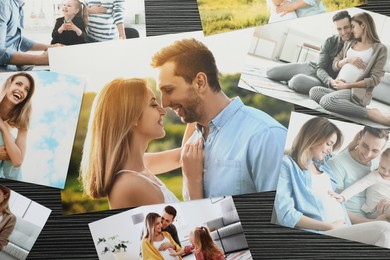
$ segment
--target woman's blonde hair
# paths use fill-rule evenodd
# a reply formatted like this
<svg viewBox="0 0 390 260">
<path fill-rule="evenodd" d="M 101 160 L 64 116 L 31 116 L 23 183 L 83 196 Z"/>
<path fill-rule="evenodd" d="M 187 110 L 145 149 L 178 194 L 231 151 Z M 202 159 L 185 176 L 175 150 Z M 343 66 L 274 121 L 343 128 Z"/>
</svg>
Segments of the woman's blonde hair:
<svg viewBox="0 0 390 260">
<path fill-rule="evenodd" d="M 9 113 L 6 121 L 10 126 L 15 127 L 21 129 L 28 129 L 30 121 L 31 113 L 32 109 L 31 98 L 34 92 L 35 88 L 35 83 L 34 78 L 29 74 L 24 72 L 20 72 L 11 75 L 4 83 L 2 88 L 1 93 L 5 93 L 15 79 L 15 78 L 20 76 L 24 77 L 29 81 L 30 85 L 27 95 L 23 101 L 15 106 Z"/>
<path fill-rule="evenodd" d="M 207 227 L 202 226 L 200 227 L 196 227 L 196 228 L 192 230 L 193 236 L 194 234 L 194 241 L 195 253 L 199 253 L 202 252 L 204 259 L 208 259 L 212 260 L 215 259 L 219 259 L 219 255 L 222 254 L 223 256 L 223 251 L 219 248 L 213 240 L 209 231 Z"/>
<path fill-rule="evenodd" d="M 12 214 L 9 207 L 9 201 L 11 193 L 11 190 L 7 187 L 3 185 L 0 184 L 0 189 L 3 193 L 4 199 L 2 203 L 0 203 L 0 212 L 10 214 Z"/>
<path fill-rule="evenodd" d="M 153 213 L 148 213 L 146 217 L 145 218 L 145 233 L 144 238 L 147 238 L 152 244 L 155 234 L 155 232 L 154 232 L 157 219 L 162 217 L 159 214 L 155 213 L 151 212 Z"/>
<path fill-rule="evenodd" d="M 306 169 L 306 165 L 311 155 L 311 149 L 326 142 L 334 133 L 337 135 L 337 139 L 333 146 L 333 150 L 339 149 L 343 141 L 343 137 L 341 132 L 337 126 L 332 123 L 327 119 L 322 117 L 316 117 L 309 120 L 303 125 L 295 139 L 294 139 L 290 153 L 290 155 L 295 162 L 299 165 L 301 169 Z"/>
<path fill-rule="evenodd" d="M 374 20 L 373 19 L 370 14 L 366 13 L 367 12 L 363 12 L 357 14 L 352 17 L 352 21 L 354 21 L 360 25 L 360 26 L 364 25 L 364 33 L 365 35 L 370 41 L 379 43 L 381 42 L 379 36 L 378 36 Z"/>
<path fill-rule="evenodd" d="M 132 133 L 133 127 L 140 118 L 147 103 L 148 91 L 150 91 L 145 80 L 136 78 L 130 79 L 118 78 L 107 84 L 99 93 L 94 101 L 84 146 L 80 172 L 80 177 L 85 193 L 93 198 L 105 197 L 109 194 L 114 181 L 115 175 L 123 166 L 130 153 L 132 142 Z"/>
</svg>

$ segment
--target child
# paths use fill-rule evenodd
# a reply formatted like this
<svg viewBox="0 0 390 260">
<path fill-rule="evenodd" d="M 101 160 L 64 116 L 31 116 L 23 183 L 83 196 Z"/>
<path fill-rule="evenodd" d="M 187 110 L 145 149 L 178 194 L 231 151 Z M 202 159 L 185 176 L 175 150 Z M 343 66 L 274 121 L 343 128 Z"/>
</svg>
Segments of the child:
<svg viewBox="0 0 390 260">
<path fill-rule="evenodd" d="M 177 252 L 170 248 L 169 249 L 172 256 L 179 256 L 185 253 L 186 254 L 192 252 L 195 254 L 196 260 L 225 260 L 224 254 L 221 249 L 220 250 L 213 240 L 208 229 L 202 226 L 198 227 L 191 231 L 189 239 L 192 244 L 191 246 L 187 246 L 183 249 Z"/>
<path fill-rule="evenodd" d="M 86 38 L 85 27 L 88 22 L 88 14 L 84 4 L 77 0 L 65 0 L 62 9 L 64 16 L 57 19 L 55 26 L 52 33 L 52 39 L 51 44 L 59 43 L 61 44 L 68 45 L 81 44 L 86 42 Z"/>
<path fill-rule="evenodd" d="M 270 23 L 287 20 L 297 18 L 297 15 L 295 11 L 290 12 L 286 13 L 277 13 L 276 10 L 277 6 L 282 5 L 284 2 L 289 0 L 267 0 L 266 3 L 268 8 L 270 12 L 270 17 L 268 23 Z"/>
<path fill-rule="evenodd" d="M 381 155 L 378 169 L 371 172 L 367 175 L 349 187 L 339 194 L 332 194 L 337 200 L 341 202 L 346 201 L 358 193 L 366 190 L 366 200 L 361 209 L 368 214 L 368 218 L 374 218 L 383 213 L 378 214 L 376 207 L 380 200 L 384 199 L 389 200 L 390 198 L 390 148 L 387 148 Z M 385 213 L 390 212 L 390 208 L 387 208 L 387 212 L 382 212 Z"/>
</svg>

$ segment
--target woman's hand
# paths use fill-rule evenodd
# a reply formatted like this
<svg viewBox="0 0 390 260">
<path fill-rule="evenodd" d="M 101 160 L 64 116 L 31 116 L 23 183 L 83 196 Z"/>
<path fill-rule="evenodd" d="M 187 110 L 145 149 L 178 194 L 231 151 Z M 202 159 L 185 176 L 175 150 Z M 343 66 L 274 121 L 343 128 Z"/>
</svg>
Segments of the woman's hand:
<svg viewBox="0 0 390 260">
<path fill-rule="evenodd" d="M 345 198 L 341 195 L 337 193 L 336 193 L 333 191 L 329 190 L 328 193 L 331 197 L 335 198 L 338 202 L 344 202 L 345 200 Z"/>
<path fill-rule="evenodd" d="M 182 169 L 183 173 L 184 181 L 186 185 L 190 199 L 196 199 L 203 198 L 203 177 L 204 159 L 203 142 L 201 138 L 198 141 L 192 144 L 187 144 L 183 147 L 182 158 Z"/>
<path fill-rule="evenodd" d="M 5 146 L 0 146 L 0 160 L 10 160 L 9 156 L 6 150 Z"/>
<path fill-rule="evenodd" d="M 331 226 L 332 226 L 330 230 L 332 230 L 340 228 L 345 227 L 347 224 L 345 220 L 338 220 L 336 221 L 332 223 L 331 222 Z"/>
<path fill-rule="evenodd" d="M 168 248 L 169 251 L 171 256 L 177 256 L 177 254 L 175 250 L 171 248 Z"/>
<path fill-rule="evenodd" d="M 342 80 L 335 80 L 332 85 L 335 90 L 337 90 L 348 89 L 349 87 L 348 83 L 347 83 Z"/>
<path fill-rule="evenodd" d="M 295 11 L 295 5 L 292 3 L 288 1 L 285 1 L 278 6 L 276 6 L 276 11 L 280 16 L 284 16 L 286 13 Z"/>
<path fill-rule="evenodd" d="M 91 14 L 102 14 L 107 12 L 107 9 L 100 4 L 96 4 L 98 5 L 93 5 L 88 8 L 88 13 Z"/>
<path fill-rule="evenodd" d="M 346 58 L 348 63 L 352 64 L 353 65 L 359 69 L 365 69 L 366 66 L 363 61 L 360 57 L 356 57 L 352 56 L 353 57 L 348 57 Z"/>
<path fill-rule="evenodd" d="M 8 125 L 0 116 L 0 131 L 4 131 L 7 130 L 9 126 Z"/>
</svg>

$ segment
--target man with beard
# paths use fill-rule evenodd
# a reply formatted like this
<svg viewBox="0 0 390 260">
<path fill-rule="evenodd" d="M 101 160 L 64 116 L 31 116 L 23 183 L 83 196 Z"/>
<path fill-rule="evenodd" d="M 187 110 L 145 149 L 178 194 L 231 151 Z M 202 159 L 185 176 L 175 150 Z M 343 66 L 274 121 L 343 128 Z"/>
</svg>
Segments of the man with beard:
<svg viewBox="0 0 390 260">
<path fill-rule="evenodd" d="M 351 185 L 365 176 L 373 170 L 378 169 L 378 162 L 377 158 L 381 153 L 389 137 L 389 131 L 384 129 L 379 129 L 365 126 L 357 135 L 349 146 L 349 149 L 346 149 L 331 159 L 330 159 L 328 163 L 334 174 L 334 176 L 337 182 L 337 190 L 341 191 L 347 188 Z M 353 224 L 360 223 L 368 221 L 366 214 L 360 209 L 364 203 L 366 198 L 364 191 L 357 194 L 344 203 L 349 212 L 349 216 Z M 381 219 L 386 219 L 387 215 L 383 215 L 378 218 Z M 383 214 L 383 209 L 378 211 L 378 215 Z M 387 202 L 383 201 L 380 205 L 385 206 Z"/>
<path fill-rule="evenodd" d="M 322 86 L 332 88 L 334 83 L 334 80 L 337 76 L 338 72 L 335 72 L 332 68 L 333 61 L 342 48 L 345 42 L 350 40 L 352 36 L 351 17 L 347 11 L 340 11 L 334 15 L 332 19 L 337 31 L 337 34 L 327 38 L 322 46 L 317 63 L 311 62 L 306 62 L 285 64 L 273 67 L 267 71 L 267 78 L 277 81 L 288 81 L 288 87 L 299 93 L 308 94 L 310 89 L 315 86 Z M 359 59 L 354 62 L 358 63 Z"/>
<path fill-rule="evenodd" d="M 229 99 L 221 89 L 218 78 L 218 71 L 214 57 L 210 50 L 202 43 L 194 39 L 185 39 L 176 42 L 162 49 L 153 56 L 151 66 L 159 69 L 159 87 L 163 107 L 170 107 L 186 123 L 196 123 L 196 129 L 186 144 L 203 140 L 204 149 L 203 174 L 199 174 L 198 181 L 203 183 L 203 190 L 194 190 L 187 187 L 192 184 L 187 182 L 184 169 L 184 198 L 192 199 L 275 190 L 277 183 L 286 137 L 286 128 L 262 111 L 244 105 L 239 97 Z M 183 149 L 184 154 L 190 152 L 187 144 Z"/>
</svg>

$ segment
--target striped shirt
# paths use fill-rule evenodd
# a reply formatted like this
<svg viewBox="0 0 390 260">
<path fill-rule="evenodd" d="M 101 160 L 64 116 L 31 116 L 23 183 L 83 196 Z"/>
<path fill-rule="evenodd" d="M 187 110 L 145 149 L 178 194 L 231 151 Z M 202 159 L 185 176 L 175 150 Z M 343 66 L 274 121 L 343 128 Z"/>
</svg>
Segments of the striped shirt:
<svg viewBox="0 0 390 260">
<path fill-rule="evenodd" d="M 89 14 L 88 19 L 88 26 L 86 30 L 87 35 L 94 40 L 99 41 L 103 41 L 112 40 L 118 38 L 119 34 L 117 28 L 117 24 L 124 23 L 124 0 L 104 0 L 98 1 L 94 0 L 90 0 L 86 2 L 88 7 L 95 5 L 100 5 L 108 10 L 102 14 Z"/>
</svg>

